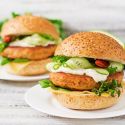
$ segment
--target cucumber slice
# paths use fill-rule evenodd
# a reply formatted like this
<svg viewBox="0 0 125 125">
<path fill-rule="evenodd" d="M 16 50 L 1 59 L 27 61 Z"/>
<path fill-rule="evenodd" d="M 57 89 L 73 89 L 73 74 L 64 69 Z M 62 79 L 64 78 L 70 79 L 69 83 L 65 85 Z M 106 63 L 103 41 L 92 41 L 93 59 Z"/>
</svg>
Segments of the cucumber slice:
<svg viewBox="0 0 125 125">
<path fill-rule="evenodd" d="M 109 73 L 106 69 L 100 68 L 94 68 L 95 71 L 101 74 L 105 75 L 109 75 Z"/>
<path fill-rule="evenodd" d="M 115 70 L 118 72 L 123 70 L 124 69 L 124 65 L 118 62 L 110 62 L 109 68 L 110 67 L 116 68 L 114 67 L 118 68 Z"/>
<path fill-rule="evenodd" d="M 54 67 L 55 63 L 51 62 L 46 65 L 46 69 L 51 72 L 52 72 L 53 68 L 53 65 Z"/>
<path fill-rule="evenodd" d="M 87 69 L 87 68 L 91 68 L 94 66 L 85 58 L 70 58 L 67 62 L 66 60 L 66 64 L 67 64 L 69 68 L 74 69 L 82 68 Z"/>
</svg>

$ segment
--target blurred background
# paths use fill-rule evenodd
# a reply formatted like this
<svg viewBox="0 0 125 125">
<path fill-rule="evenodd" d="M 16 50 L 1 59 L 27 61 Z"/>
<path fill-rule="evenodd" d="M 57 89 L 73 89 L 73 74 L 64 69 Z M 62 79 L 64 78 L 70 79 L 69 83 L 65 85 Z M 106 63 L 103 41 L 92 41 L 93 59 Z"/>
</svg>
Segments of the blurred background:
<svg viewBox="0 0 125 125">
<path fill-rule="evenodd" d="M 41 15 L 50 18 L 58 18 L 63 20 L 64 22 L 64 26 L 68 34 L 70 34 L 75 32 L 82 31 L 101 30 L 110 32 L 114 34 L 121 39 L 121 41 L 125 42 L 125 13 L 125 1 L 115 0 L 0 0 L 0 19 L 6 18 L 6 17 L 10 16 L 11 12 L 15 12 L 19 13 L 30 12 L 37 15 Z"/>
<path fill-rule="evenodd" d="M 7 18 L 11 16 L 11 12 L 22 14 L 26 12 L 30 12 L 36 15 L 39 15 L 54 19 L 60 19 L 64 21 L 64 27 L 68 35 L 76 32 L 83 31 L 89 31 L 96 30 L 107 31 L 113 34 L 118 37 L 121 41 L 125 43 L 125 1 L 123 0 L 0 0 L 0 20 L 6 19 Z M 72 119 L 67 119 L 56 117 L 50 117 L 49 115 L 41 113 L 38 112 L 29 107 L 24 100 L 24 93 L 32 86 L 36 84 L 38 83 L 36 82 L 30 83 L 26 82 L 24 83 L 10 81 L 0 80 L 0 125 L 41 125 L 39 124 L 48 125 L 52 125 L 52 123 L 60 125 L 82 125 L 83 123 L 86 125 L 94 125 L 92 124 L 100 125 L 105 124 L 116 125 L 114 124 L 124 125 L 125 123 L 125 116 L 115 118 L 105 119 L 86 120 Z"/>
</svg>

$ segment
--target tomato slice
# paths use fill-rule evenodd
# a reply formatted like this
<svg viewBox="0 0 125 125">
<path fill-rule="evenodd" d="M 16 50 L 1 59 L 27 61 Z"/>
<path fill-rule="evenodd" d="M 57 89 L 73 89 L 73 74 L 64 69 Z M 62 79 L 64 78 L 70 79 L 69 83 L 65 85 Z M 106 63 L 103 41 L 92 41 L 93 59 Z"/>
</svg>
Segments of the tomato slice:
<svg viewBox="0 0 125 125">
<path fill-rule="evenodd" d="M 9 36 L 5 36 L 4 38 L 4 42 L 11 42 L 11 37 Z"/>
<path fill-rule="evenodd" d="M 95 62 L 95 64 L 99 67 L 103 68 L 107 68 L 109 66 L 109 62 L 104 60 L 97 59 Z"/>
</svg>

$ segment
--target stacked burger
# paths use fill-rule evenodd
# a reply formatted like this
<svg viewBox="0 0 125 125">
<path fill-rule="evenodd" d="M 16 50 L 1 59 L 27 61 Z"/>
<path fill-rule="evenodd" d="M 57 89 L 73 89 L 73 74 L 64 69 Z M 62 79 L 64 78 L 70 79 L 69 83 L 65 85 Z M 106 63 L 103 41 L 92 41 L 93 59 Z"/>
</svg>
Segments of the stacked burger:
<svg viewBox="0 0 125 125">
<path fill-rule="evenodd" d="M 53 58 L 53 62 L 47 64 L 47 69 L 51 72 L 50 75 L 50 79 L 42 80 L 39 82 L 42 88 L 49 88 L 50 91 L 59 102 L 64 106 L 68 108 L 74 109 L 85 110 L 90 110 L 101 109 L 105 108 L 110 107 L 117 103 L 123 93 L 123 70 L 125 62 L 125 51 L 124 49 L 116 40 L 109 36 L 102 33 L 96 32 L 80 32 L 82 33 L 77 33 L 65 39 L 57 48 L 55 52 L 55 56 Z"/>
<path fill-rule="evenodd" d="M 1 34 L 2 40 L 0 44 L 0 55 L 1 55 L 0 59 L 1 65 L 5 65 L 7 71 L 13 74 L 20 75 L 37 75 L 42 74 L 47 72 L 46 67 L 45 69 L 45 64 L 51 61 L 50 57 L 53 55 L 57 45 L 61 40 L 59 31 L 58 30 L 54 23 L 55 23 L 54 20 L 49 20 L 45 18 L 37 16 L 29 15 L 25 15 L 21 16 L 19 15 L 14 18 L 10 19 L 4 23 L 1 30 Z"/>
</svg>

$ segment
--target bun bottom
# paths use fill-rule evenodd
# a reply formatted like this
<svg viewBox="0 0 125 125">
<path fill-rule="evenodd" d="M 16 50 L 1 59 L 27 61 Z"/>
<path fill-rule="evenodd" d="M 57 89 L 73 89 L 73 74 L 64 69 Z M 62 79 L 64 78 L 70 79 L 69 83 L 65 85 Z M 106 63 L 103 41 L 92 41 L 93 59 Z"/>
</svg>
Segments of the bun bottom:
<svg viewBox="0 0 125 125">
<path fill-rule="evenodd" d="M 107 108 L 112 106 L 116 104 L 120 98 L 116 95 L 113 97 L 106 93 L 104 93 L 100 96 L 97 96 L 95 93 L 87 91 L 79 92 L 78 91 L 68 92 L 56 90 L 50 89 L 52 90 L 50 90 L 59 103 L 65 107 L 72 109 L 83 110 L 94 110 Z"/>
<path fill-rule="evenodd" d="M 45 67 L 47 63 L 51 62 L 51 60 L 49 57 L 48 59 L 35 61 L 31 61 L 22 63 L 18 63 L 12 62 L 6 65 L 5 67 L 8 73 L 17 75 L 28 76 L 37 75 L 44 74 L 48 72 L 46 69 L 46 67 Z"/>
</svg>

